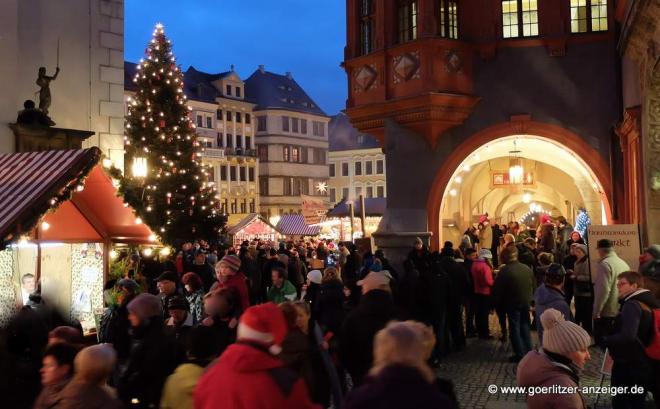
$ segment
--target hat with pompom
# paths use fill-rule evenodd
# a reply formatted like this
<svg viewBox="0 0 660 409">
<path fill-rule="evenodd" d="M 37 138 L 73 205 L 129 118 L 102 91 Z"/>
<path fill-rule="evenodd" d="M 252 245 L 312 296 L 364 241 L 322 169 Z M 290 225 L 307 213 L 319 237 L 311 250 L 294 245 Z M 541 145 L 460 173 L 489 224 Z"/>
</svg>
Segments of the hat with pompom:
<svg viewBox="0 0 660 409">
<path fill-rule="evenodd" d="M 266 345 L 271 353 L 275 355 L 281 352 L 281 345 L 287 333 L 287 325 L 282 312 L 274 303 L 271 302 L 249 307 L 241 316 L 237 331 L 237 339 L 254 341 Z"/>
<path fill-rule="evenodd" d="M 588 333 L 578 325 L 565 319 L 561 312 L 553 308 L 549 308 L 543 312 L 540 318 L 544 329 L 542 343 L 545 350 L 563 355 L 578 351 L 583 351 L 587 349 L 591 343 L 591 339 Z"/>
</svg>

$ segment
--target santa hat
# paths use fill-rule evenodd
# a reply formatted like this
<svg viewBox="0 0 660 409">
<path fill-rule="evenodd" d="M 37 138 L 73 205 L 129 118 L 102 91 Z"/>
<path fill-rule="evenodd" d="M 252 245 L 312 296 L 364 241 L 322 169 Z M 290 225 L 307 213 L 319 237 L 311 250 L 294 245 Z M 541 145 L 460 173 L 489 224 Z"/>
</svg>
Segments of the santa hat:
<svg viewBox="0 0 660 409">
<path fill-rule="evenodd" d="M 542 224 L 551 223 L 552 219 L 551 218 L 548 214 L 542 214 L 541 217 L 541 222 Z"/>
<path fill-rule="evenodd" d="M 287 325 L 283 313 L 274 303 L 270 302 L 248 308 L 241 316 L 237 331 L 237 339 L 255 341 L 269 346 L 269 351 L 274 355 L 279 354 L 282 350 L 281 345 L 287 333 Z"/>
<path fill-rule="evenodd" d="M 479 224 L 480 223 L 488 222 L 489 221 L 488 214 L 489 213 L 485 213 L 485 214 L 480 216 L 479 220 Z"/>
</svg>

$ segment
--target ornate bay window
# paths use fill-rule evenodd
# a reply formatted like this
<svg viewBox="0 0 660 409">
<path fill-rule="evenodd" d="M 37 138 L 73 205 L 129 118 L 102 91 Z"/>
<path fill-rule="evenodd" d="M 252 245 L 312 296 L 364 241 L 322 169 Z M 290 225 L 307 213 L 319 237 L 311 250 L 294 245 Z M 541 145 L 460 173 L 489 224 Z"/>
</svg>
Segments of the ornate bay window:
<svg viewBox="0 0 660 409">
<path fill-rule="evenodd" d="M 360 54 L 365 55 L 371 53 L 374 48 L 374 33 L 375 17 L 373 0 L 361 0 L 359 13 L 360 23 Z"/>
<path fill-rule="evenodd" d="M 458 17 L 457 0 L 438 0 L 437 7 L 438 28 L 440 36 L 445 38 L 458 39 Z"/>
<path fill-rule="evenodd" d="M 527 37 L 538 36 L 538 5 L 537 0 L 502 0 L 502 32 L 503 38 Z"/>
<path fill-rule="evenodd" d="M 417 28 L 418 6 L 416 0 L 400 0 L 398 10 L 398 37 L 399 43 L 403 43 L 415 40 L 417 39 Z"/>
</svg>

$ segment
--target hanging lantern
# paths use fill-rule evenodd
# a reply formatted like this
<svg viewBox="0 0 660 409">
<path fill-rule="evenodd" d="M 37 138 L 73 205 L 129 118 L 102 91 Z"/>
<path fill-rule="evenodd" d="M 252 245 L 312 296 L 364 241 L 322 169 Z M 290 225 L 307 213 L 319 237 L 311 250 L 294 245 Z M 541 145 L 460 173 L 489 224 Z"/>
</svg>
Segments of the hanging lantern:
<svg viewBox="0 0 660 409">
<path fill-rule="evenodd" d="M 509 184 L 522 184 L 523 181 L 524 171 L 522 159 L 519 155 L 520 151 L 516 149 L 516 142 L 514 139 L 514 150 L 509 152 Z"/>
<path fill-rule="evenodd" d="M 146 157 L 134 157 L 132 165 L 132 173 L 134 177 L 139 178 L 146 178 L 148 170 L 147 161 Z"/>
</svg>

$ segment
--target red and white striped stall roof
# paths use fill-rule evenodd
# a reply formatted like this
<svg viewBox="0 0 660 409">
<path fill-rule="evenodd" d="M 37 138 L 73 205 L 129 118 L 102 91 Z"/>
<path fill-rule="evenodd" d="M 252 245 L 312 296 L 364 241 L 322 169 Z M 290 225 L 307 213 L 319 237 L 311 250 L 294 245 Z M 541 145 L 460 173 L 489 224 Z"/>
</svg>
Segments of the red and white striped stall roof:
<svg viewBox="0 0 660 409">
<path fill-rule="evenodd" d="M 301 236 L 315 236 L 319 234 L 320 230 L 320 226 L 310 226 L 306 224 L 303 215 L 299 214 L 292 214 L 288 215 L 282 215 L 276 227 L 279 232 L 284 235 Z"/>
<path fill-rule="evenodd" d="M 0 154 L 0 241 L 11 235 L 15 239 L 16 235 L 26 233 L 25 229 L 33 227 L 22 225 L 27 221 L 41 216 L 48 209 L 43 206 L 69 184 L 82 176 L 81 171 L 91 169 L 90 164 L 97 163 L 101 155 L 97 147 L 83 150 L 58 150 L 5 154 Z"/>
</svg>

